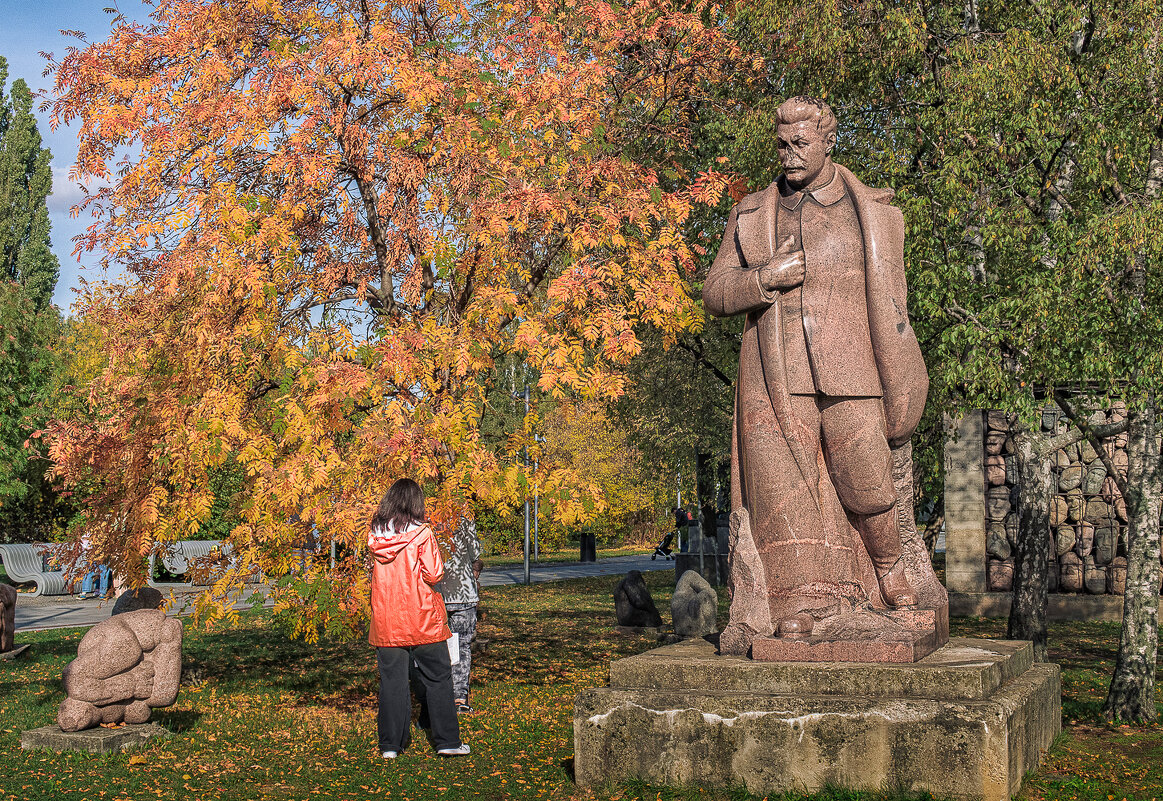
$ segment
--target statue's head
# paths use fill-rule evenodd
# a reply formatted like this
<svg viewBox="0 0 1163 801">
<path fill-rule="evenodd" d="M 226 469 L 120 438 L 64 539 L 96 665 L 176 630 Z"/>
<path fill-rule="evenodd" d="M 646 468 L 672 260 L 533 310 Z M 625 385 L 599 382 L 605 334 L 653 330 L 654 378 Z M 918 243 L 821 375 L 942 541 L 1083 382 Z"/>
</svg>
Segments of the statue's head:
<svg viewBox="0 0 1163 801">
<path fill-rule="evenodd" d="M 777 147 L 784 174 L 789 185 L 797 190 L 807 187 L 818 177 L 828 163 L 830 153 L 836 142 L 837 120 L 829 106 L 823 100 L 798 95 L 785 101 L 777 108 Z"/>
</svg>

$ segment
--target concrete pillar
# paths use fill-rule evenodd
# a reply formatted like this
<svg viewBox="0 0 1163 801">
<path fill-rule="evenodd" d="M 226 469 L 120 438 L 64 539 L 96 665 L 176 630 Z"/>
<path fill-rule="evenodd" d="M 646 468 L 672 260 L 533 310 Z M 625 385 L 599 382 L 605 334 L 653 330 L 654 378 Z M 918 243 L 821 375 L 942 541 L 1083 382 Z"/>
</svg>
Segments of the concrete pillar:
<svg viewBox="0 0 1163 801">
<path fill-rule="evenodd" d="M 987 591 L 986 562 L 986 523 L 983 455 L 984 451 L 984 412 L 972 411 L 960 419 L 945 418 L 944 473 L 944 494 L 946 545 L 946 587 L 950 593 L 982 593 Z"/>
</svg>

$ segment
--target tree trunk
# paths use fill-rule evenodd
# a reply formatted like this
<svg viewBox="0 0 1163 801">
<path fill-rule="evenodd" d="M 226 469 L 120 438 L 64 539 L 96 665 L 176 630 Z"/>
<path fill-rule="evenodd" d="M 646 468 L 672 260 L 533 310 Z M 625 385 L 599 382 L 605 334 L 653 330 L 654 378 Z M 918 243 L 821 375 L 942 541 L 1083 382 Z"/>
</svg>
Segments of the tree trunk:
<svg viewBox="0 0 1163 801">
<path fill-rule="evenodd" d="M 1022 422 L 1014 433 L 1015 453 L 1019 478 L 1019 495 L 1018 500 L 1019 530 L 1015 549 L 1012 600 L 1007 632 L 1008 639 L 1032 640 L 1035 661 L 1047 661 L 1047 626 L 1046 622 L 1048 553 L 1049 545 L 1049 502 L 1051 486 L 1050 460 L 1044 452 L 1042 436 Z"/>
<path fill-rule="evenodd" d="M 1125 497 L 1128 515 L 1127 558 L 1127 576 L 1120 641 L 1114 672 L 1102 713 L 1108 720 L 1153 721 L 1157 716 L 1154 698 L 1158 634 L 1158 605 L 1160 585 L 1160 518 L 1163 472 L 1156 435 L 1158 426 L 1156 400 L 1153 394 L 1147 398 L 1143 409 L 1128 413 L 1128 472 Z M 1144 189 L 1145 196 L 1153 201 L 1163 195 L 1163 124 L 1155 128 Z M 1139 311 L 1146 293 L 1147 255 L 1140 251 L 1128 279 L 1133 305 L 1128 305 L 1128 311 Z M 1154 65 L 1149 81 L 1151 102 L 1159 102 Z M 1151 48 L 1157 54 L 1159 38 L 1157 30 Z"/>
<path fill-rule="evenodd" d="M 945 522 L 944 514 L 935 511 L 932 518 L 926 524 L 922 534 L 922 538 L 931 561 L 934 558 L 936 545 Z"/>
<path fill-rule="evenodd" d="M 714 531 L 716 519 L 715 510 L 715 472 L 711 454 L 696 451 L 695 457 L 696 461 L 695 471 L 697 502 L 698 507 L 697 516 L 702 536 L 714 536 Z"/>
<path fill-rule="evenodd" d="M 1154 721 L 1157 715 L 1155 697 L 1160 579 L 1160 516 L 1163 493 L 1159 446 L 1156 439 L 1157 413 L 1152 399 L 1142 411 L 1130 411 L 1128 418 L 1128 473 L 1126 502 L 1128 511 L 1127 574 L 1119 648 L 1114 672 L 1103 709 L 1105 719 L 1132 722 Z"/>
</svg>

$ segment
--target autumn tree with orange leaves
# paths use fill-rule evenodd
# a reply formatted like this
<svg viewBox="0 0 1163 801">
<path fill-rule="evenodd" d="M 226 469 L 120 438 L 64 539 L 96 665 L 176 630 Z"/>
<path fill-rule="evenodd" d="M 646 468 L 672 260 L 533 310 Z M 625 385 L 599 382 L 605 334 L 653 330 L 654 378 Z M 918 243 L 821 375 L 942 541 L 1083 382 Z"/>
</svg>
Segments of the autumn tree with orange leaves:
<svg viewBox="0 0 1163 801">
<path fill-rule="evenodd" d="M 355 556 L 331 571 L 323 561 L 283 585 L 277 601 L 305 634 L 364 614 L 365 580 L 359 551 L 371 512 L 391 481 L 406 474 L 424 481 L 435 521 L 452 521 L 470 501 L 501 505 L 522 497 L 531 479 L 518 456 L 535 424 L 531 418 L 498 449 L 481 441 L 488 374 L 500 358 L 515 354 L 540 375 L 538 390 L 556 397 L 612 398 L 622 390 L 621 366 L 640 349 L 636 330 L 652 325 L 668 339 L 701 320 L 684 279 L 694 261 L 680 230 L 694 203 L 717 201 L 726 178 L 713 172 L 660 186 L 659 169 L 676 169 L 665 153 L 683 148 L 692 110 L 736 54 L 716 28 L 717 7 L 646 0 L 615 7 L 599 0 L 520 0 L 502 5 L 441 0 L 161 0 L 145 25 L 117 18 L 106 41 L 80 44 L 55 62 L 54 124 L 78 123 L 80 143 L 74 179 L 106 182 L 77 208 L 98 218 L 78 244 L 129 277 L 91 286 L 78 312 L 103 330 L 110 363 L 86 389 L 91 416 L 57 420 L 48 432 L 59 478 L 67 485 L 92 487 L 86 530 L 104 560 L 133 582 L 143 582 L 142 554 L 198 531 L 215 500 L 210 477 L 228 465 L 246 476 L 234 503 L 242 520 L 229 535 L 237 560 L 200 609 L 210 619 L 232 613 L 212 601 L 256 568 L 273 578 L 290 574 L 306 529 L 336 540 Z M 537 480 L 550 509 L 576 509 L 583 487 L 549 468 Z"/>
</svg>

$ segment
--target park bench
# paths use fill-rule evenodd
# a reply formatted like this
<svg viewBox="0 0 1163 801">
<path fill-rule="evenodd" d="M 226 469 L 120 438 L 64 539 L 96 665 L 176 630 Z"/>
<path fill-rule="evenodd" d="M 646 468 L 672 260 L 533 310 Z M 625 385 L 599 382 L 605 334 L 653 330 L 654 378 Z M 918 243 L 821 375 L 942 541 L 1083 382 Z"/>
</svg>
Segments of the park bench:
<svg viewBox="0 0 1163 801">
<path fill-rule="evenodd" d="M 35 583 L 34 596 L 69 594 L 64 571 L 50 569 L 49 561 L 52 554 L 52 546 L 45 543 L 19 543 L 15 544 L 0 544 L 0 559 L 10 580 L 17 583 Z"/>
<path fill-rule="evenodd" d="M 223 542 L 218 541 L 185 540 L 165 544 L 161 556 L 163 566 L 170 574 L 177 576 L 190 573 L 194 563 L 205 559 L 213 554 L 221 554 Z M 197 583 L 208 583 L 214 579 L 208 575 L 201 575 Z M 151 555 L 151 576 L 154 558 Z M 195 577 L 190 576 L 191 581 Z"/>
<path fill-rule="evenodd" d="M 233 560 L 230 543 L 215 541 L 186 540 L 166 544 L 161 556 L 163 567 L 174 576 L 188 574 L 192 583 L 203 585 L 213 582 L 217 577 Z M 194 565 L 211 557 L 216 558 L 219 564 L 208 571 L 198 571 L 199 575 L 193 575 L 191 572 Z M 155 557 L 151 555 L 151 577 Z M 256 577 L 249 581 L 261 580 Z"/>
</svg>

